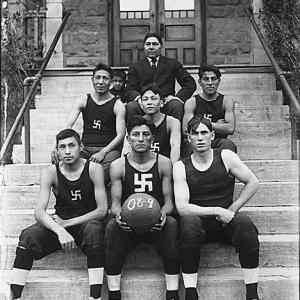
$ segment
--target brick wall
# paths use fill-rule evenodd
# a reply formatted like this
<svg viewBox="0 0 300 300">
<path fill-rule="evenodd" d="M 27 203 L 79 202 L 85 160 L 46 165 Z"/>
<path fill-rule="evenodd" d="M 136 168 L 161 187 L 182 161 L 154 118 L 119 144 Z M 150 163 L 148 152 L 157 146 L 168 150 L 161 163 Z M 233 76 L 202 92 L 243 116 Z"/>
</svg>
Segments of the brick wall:
<svg viewBox="0 0 300 300">
<path fill-rule="evenodd" d="M 247 7 L 251 0 L 208 0 L 207 14 L 207 18 L 208 60 L 209 63 L 220 64 L 250 63 L 251 45 L 251 39 L 250 24 L 243 11 L 243 7 Z"/>
<path fill-rule="evenodd" d="M 63 0 L 63 5 L 64 9 L 70 10 L 72 14 L 69 20 L 63 35 L 64 67 L 73 66 L 93 66 L 100 61 L 106 63 L 108 62 L 108 55 L 107 51 L 108 47 L 107 6 L 107 0 Z"/>
</svg>

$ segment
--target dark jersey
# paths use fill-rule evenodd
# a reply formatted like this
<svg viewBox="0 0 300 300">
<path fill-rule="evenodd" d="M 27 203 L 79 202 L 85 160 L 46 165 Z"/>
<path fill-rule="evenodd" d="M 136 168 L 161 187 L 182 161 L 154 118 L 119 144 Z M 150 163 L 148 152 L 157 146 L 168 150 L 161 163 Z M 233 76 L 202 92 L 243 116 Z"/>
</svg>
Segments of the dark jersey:
<svg viewBox="0 0 300 300">
<path fill-rule="evenodd" d="M 163 120 L 159 125 L 160 126 L 155 127 L 154 136 L 154 140 L 151 146 L 151 151 L 154 152 L 159 153 L 167 157 L 170 157 L 171 148 L 170 143 L 170 134 L 167 129 L 167 116 L 166 114 Z"/>
<path fill-rule="evenodd" d="M 58 166 L 56 166 L 57 178 L 57 186 L 55 190 L 53 190 L 56 200 L 55 208 L 57 215 L 64 219 L 68 219 L 82 215 L 96 208 L 96 204 L 94 190 L 94 185 L 90 178 L 89 173 L 89 166 L 90 164 L 88 160 L 84 166 L 84 168 L 80 176 L 77 180 L 71 181 L 66 178 L 61 172 Z"/>
<path fill-rule="evenodd" d="M 86 146 L 104 147 L 107 145 L 116 137 L 116 117 L 114 113 L 114 106 L 116 101 L 119 97 L 115 97 L 111 100 L 102 105 L 97 105 L 90 95 L 88 93 L 86 107 L 82 110 L 83 122 L 83 128 L 82 141 L 85 147 Z"/>
<path fill-rule="evenodd" d="M 208 101 L 204 99 L 199 95 L 195 95 L 196 107 L 194 114 L 195 116 L 199 116 L 202 115 L 207 118 L 211 120 L 211 122 L 216 122 L 220 119 L 224 119 L 225 117 L 225 111 L 223 107 L 223 103 L 224 95 L 220 94 L 219 94 L 216 99 L 212 101 Z M 221 134 L 217 134 L 216 132 L 216 138 L 226 138 L 227 136 L 228 135 Z"/>
<path fill-rule="evenodd" d="M 184 164 L 185 168 L 186 178 L 189 189 L 190 194 L 190 198 L 189 202 L 196 205 L 203 206 L 217 206 L 227 208 L 232 204 L 235 181 L 234 177 L 228 173 L 223 162 L 221 155 L 222 150 L 218 149 L 213 149 L 213 160 L 211 165 L 208 169 L 204 171 L 200 171 L 196 169 L 192 163 L 190 156 L 182 160 Z"/>
<path fill-rule="evenodd" d="M 162 183 L 159 172 L 158 165 L 158 153 L 156 159 L 156 160 L 153 166 L 147 171 L 141 171 L 137 170 L 132 166 L 130 164 L 128 160 L 127 155 L 125 155 L 125 175 L 122 182 L 122 204 L 131 194 L 136 193 L 146 193 L 154 197 L 159 202 L 161 206 L 164 204 L 163 198 L 162 187 Z"/>
</svg>

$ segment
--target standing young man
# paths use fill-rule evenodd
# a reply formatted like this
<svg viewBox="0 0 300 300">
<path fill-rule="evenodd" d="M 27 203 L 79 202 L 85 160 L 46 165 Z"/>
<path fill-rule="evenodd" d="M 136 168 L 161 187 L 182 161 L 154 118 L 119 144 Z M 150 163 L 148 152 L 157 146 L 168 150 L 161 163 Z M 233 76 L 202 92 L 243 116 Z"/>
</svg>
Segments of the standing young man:
<svg viewBox="0 0 300 300">
<path fill-rule="evenodd" d="M 161 96 L 164 102 L 163 108 L 163 112 L 176 118 L 182 120 L 184 108 L 184 102 L 192 96 L 196 88 L 195 82 L 191 75 L 184 69 L 181 63 L 176 60 L 161 55 L 162 43 L 161 37 L 155 33 L 147 33 L 144 39 L 144 48 L 145 58 L 141 60 L 129 67 L 127 87 L 127 98 L 129 102 L 126 107 L 128 117 L 129 117 L 135 114 L 144 114 L 136 101 L 140 95 L 142 88 L 147 85 L 154 84 L 158 86 L 161 91 Z M 176 80 L 182 88 L 176 93 L 175 90 L 175 84 Z"/>
<path fill-rule="evenodd" d="M 154 127 L 153 137 L 153 141 L 151 145 L 151 151 L 159 153 L 169 158 L 173 164 L 174 163 L 179 160 L 180 156 L 181 138 L 181 128 L 180 121 L 173 117 L 167 115 L 161 112 L 161 107 L 163 106 L 163 102 L 161 98 L 161 92 L 156 86 L 150 85 L 143 88 L 141 92 L 141 97 L 138 101 L 140 106 L 145 114 L 144 117 L 153 123 Z M 123 151 L 123 153 L 130 151 L 130 147 L 128 147 L 128 141 L 125 140 L 125 148 L 128 148 L 127 151 Z"/>
<path fill-rule="evenodd" d="M 216 136 L 212 142 L 212 148 L 229 149 L 237 153 L 236 145 L 226 136 L 234 134 L 235 124 L 234 102 L 229 96 L 225 96 L 218 92 L 218 88 L 221 80 L 221 72 L 216 66 L 204 66 L 199 68 L 199 84 L 201 88 L 198 94 L 197 94 L 190 99 L 186 101 L 184 108 L 183 127 L 183 132 L 186 134 L 187 124 L 190 119 L 195 116 L 203 116 L 211 121 Z"/>
<path fill-rule="evenodd" d="M 87 257 L 87 261 L 90 290 L 90 299 L 101 299 L 101 289 L 103 281 L 104 251 L 104 226 L 103 221 L 107 213 L 107 199 L 105 190 L 103 169 L 101 165 L 80 158 L 81 145 L 78 133 L 71 129 L 66 129 L 59 132 L 56 137 L 57 151 L 61 162 L 57 165 L 52 165 L 43 171 L 41 178 L 39 199 L 35 211 L 36 223 L 23 230 L 20 236 L 10 282 L 10 299 L 20 299 L 28 275 L 35 259 L 40 259 L 57 250 L 63 249 L 66 253 L 77 245 Z M 50 216 L 47 212 L 51 190 L 56 198 L 55 215 Z"/>
<path fill-rule="evenodd" d="M 113 95 L 120 97 L 121 100 L 124 104 L 126 101 L 126 97 L 125 99 L 126 91 L 126 75 L 125 71 L 121 70 L 113 70 L 113 74 L 111 86 L 110 91 Z"/>
<path fill-rule="evenodd" d="M 112 163 L 110 172 L 111 178 L 111 188 L 112 206 L 111 210 L 115 218 L 111 219 L 106 228 L 106 266 L 105 266 L 108 282 L 109 300 L 121 300 L 120 284 L 122 267 L 128 252 L 140 242 L 145 242 L 153 244 L 161 255 L 163 260 L 167 290 L 166 295 L 166 300 L 178 300 L 179 265 L 176 238 L 177 238 L 177 223 L 175 219 L 169 215 L 173 212 L 172 193 L 172 166 L 169 159 L 161 155 L 150 151 L 151 145 L 153 138 L 153 125 L 141 116 L 134 116 L 127 122 L 128 140 L 132 149 L 130 153 L 125 156 L 120 158 Z M 135 234 L 127 224 L 122 220 L 120 216 L 122 204 L 132 194 L 138 192 L 142 192 L 150 195 L 157 199 L 161 206 L 161 222 L 153 227 L 151 231 L 141 235 Z"/>
<path fill-rule="evenodd" d="M 112 77 L 112 69 L 104 64 L 98 64 L 93 71 L 92 80 L 94 90 L 89 94 L 78 101 L 75 105 L 68 119 L 66 127 L 72 128 L 81 113 L 83 118 L 83 127 L 82 142 L 84 146 L 82 153 L 82 157 L 98 163 L 102 164 L 104 169 L 106 182 L 108 181 L 109 175 L 109 167 L 111 162 L 120 156 L 120 147 L 125 135 L 125 108 L 119 97 L 112 95 L 109 90 Z"/>
<path fill-rule="evenodd" d="M 239 211 L 256 192 L 259 185 L 258 180 L 252 172 L 239 158 L 235 153 L 227 149 L 212 149 L 211 145 L 214 135 L 211 121 L 205 118 L 192 118 L 187 125 L 188 138 L 193 150 L 191 155 L 175 164 L 173 170 L 175 201 L 180 218 L 180 246 L 182 265 L 182 272 L 186 295 L 186 300 L 199 300 L 196 288 L 201 245 L 206 242 L 220 241 L 232 244 L 238 250 L 240 263 L 244 274 L 244 280 L 246 287 L 246 300 L 258 300 L 257 289 L 259 254 L 259 245 L 257 229 L 248 216 Z M 237 199 L 233 203 L 233 194 L 235 182 L 235 177 L 245 185 Z"/>
</svg>

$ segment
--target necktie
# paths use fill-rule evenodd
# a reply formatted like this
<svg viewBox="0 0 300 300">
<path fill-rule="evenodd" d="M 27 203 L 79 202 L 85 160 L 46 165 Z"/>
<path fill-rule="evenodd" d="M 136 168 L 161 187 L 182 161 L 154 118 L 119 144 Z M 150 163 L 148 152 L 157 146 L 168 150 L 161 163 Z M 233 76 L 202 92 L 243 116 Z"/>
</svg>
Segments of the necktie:
<svg viewBox="0 0 300 300">
<path fill-rule="evenodd" d="M 152 57 L 151 60 L 151 67 L 153 71 L 156 71 L 157 67 L 156 69 L 156 64 L 157 58 L 156 57 Z"/>
</svg>

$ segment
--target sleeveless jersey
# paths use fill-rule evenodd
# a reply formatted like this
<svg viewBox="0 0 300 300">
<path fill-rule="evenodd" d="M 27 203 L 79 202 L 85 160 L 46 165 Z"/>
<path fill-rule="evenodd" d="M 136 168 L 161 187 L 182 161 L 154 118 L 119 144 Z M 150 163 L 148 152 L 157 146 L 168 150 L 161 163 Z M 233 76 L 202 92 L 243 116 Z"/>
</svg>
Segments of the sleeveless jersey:
<svg viewBox="0 0 300 300">
<path fill-rule="evenodd" d="M 191 160 L 191 155 L 182 160 L 184 164 L 185 168 L 186 178 L 190 193 L 190 203 L 201 206 L 217 206 L 227 208 L 232 204 L 235 181 L 234 177 L 228 173 L 223 162 L 220 149 L 213 149 L 213 160 L 211 165 L 208 169 L 204 171 L 200 171 L 195 168 Z"/>
<path fill-rule="evenodd" d="M 170 142 L 170 134 L 167 129 L 167 116 L 166 114 L 163 120 L 159 126 L 155 127 L 154 136 L 154 140 L 151 146 L 151 151 L 154 152 L 159 153 L 169 158 L 170 156 L 171 149 Z"/>
<path fill-rule="evenodd" d="M 203 115 L 204 117 L 210 119 L 212 123 L 213 122 L 217 122 L 217 120 L 222 119 L 224 119 L 225 115 L 225 112 L 223 107 L 223 103 L 224 95 L 220 94 L 219 94 L 215 100 L 211 101 L 207 101 L 198 95 L 195 95 L 196 107 L 195 112 L 195 116 Z M 216 138 L 225 138 L 228 136 L 223 134 L 219 134 L 215 133 Z"/>
<path fill-rule="evenodd" d="M 56 203 L 55 208 L 57 215 L 64 219 L 68 219 L 82 215 L 96 208 L 96 204 L 94 192 L 94 185 L 90 178 L 89 173 L 89 161 L 87 161 L 84 166 L 84 168 L 80 176 L 77 180 L 71 181 L 66 178 L 60 171 L 58 166 L 56 166 L 57 177 L 57 181 L 58 185 L 55 192 L 53 191 L 56 198 Z"/>
<path fill-rule="evenodd" d="M 93 100 L 90 94 L 87 94 L 87 100 L 86 107 L 82 110 L 83 122 L 83 127 L 82 142 L 84 146 L 104 147 L 110 143 L 116 136 L 116 118 L 113 110 L 116 101 L 119 97 L 115 97 L 111 100 L 102 105 L 97 105 Z"/>
<path fill-rule="evenodd" d="M 123 194 L 121 203 L 123 204 L 130 195 L 134 193 L 146 193 L 152 196 L 159 202 L 162 207 L 163 203 L 164 205 L 162 189 L 162 184 L 158 168 L 158 158 L 159 154 L 157 154 L 155 164 L 147 171 L 141 171 L 137 170 L 132 166 L 130 164 L 128 160 L 127 155 L 125 155 L 125 175 L 123 179 L 122 186 Z"/>
</svg>

